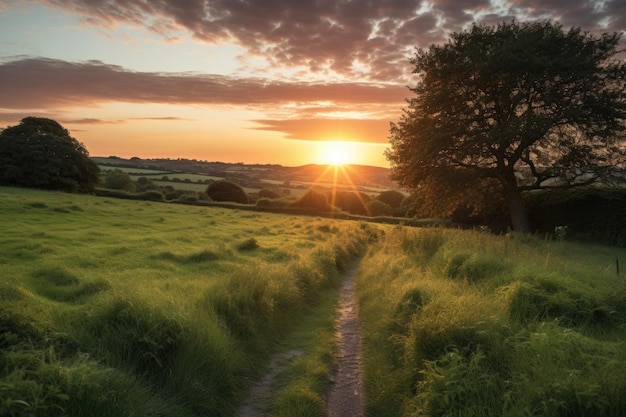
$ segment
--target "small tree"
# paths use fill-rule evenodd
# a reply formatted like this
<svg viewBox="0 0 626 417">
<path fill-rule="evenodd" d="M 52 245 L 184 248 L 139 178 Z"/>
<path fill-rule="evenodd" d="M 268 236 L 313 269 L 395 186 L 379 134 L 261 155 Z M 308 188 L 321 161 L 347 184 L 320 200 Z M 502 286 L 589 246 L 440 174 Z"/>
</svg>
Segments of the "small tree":
<svg viewBox="0 0 626 417">
<path fill-rule="evenodd" d="M 410 90 L 415 93 L 399 122 L 391 125 L 390 148 L 385 152 L 391 164 L 393 178 L 440 209 L 450 210 L 461 203 L 476 204 L 483 190 L 500 193 L 505 200 L 514 230 L 529 232 L 531 228 L 522 198 L 522 191 L 552 187 L 572 187 L 608 180 L 618 166 L 623 167 L 626 151 L 624 137 L 626 113 L 626 63 L 617 59 L 620 34 L 606 34 L 596 37 L 575 28 L 565 32 L 560 24 L 544 21 L 531 23 L 503 23 L 495 27 L 474 25 L 469 31 L 452 34 L 447 44 L 431 46 L 428 50 L 418 50 L 411 62 L 419 79 L 417 86 Z"/>
<path fill-rule="evenodd" d="M 297 200 L 290 205 L 293 207 L 308 209 L 318 212 L 329 212 L 331 208 L 330 207 L 326 193 L 315 188 L 311 188 Z"/>
<path fill-rule="evenodd" d="M 206 193 L 213 201 L 224 202 L 233 202 L 243 204 L 249 204 L 249 197 L 243 188 L 239 185 L 229 181 L 217 181 L 210 184 L 206 189 Z"/>
<path fill-rule="evenodd" d="M 353 191 L 338 191 L 336 194 L 334 203 L 336 207 L 353 214 L 365 215 L 369 214 L 367 206 L 368 202 L 371 201 L 371 197 L 364 193 Z"/>
<path fill-rule="evenodd" d="M 57 122 L 47 118 L 25 117 L 19 125 L 8 127 L 0 132 L 0 185 L 9 185 L 68 191 L 73 192 L 77 191 L 84 192 L 92 191 L 99 180 L 99 169 L 96 163 L 91 160 L 87 151 L 83 145 L 69 135 L 68 131 Z"/>
<path fill-rule="evenodd" d="M 106 174 L 104 180 L 103 187 L 111 189 L 129 191 L 135 191 L 135 185 L 132 180 L 129 174 L 119 169 L 114 169 Z"/>
<path fill-rule="evenodd" d="M 258 194 L 260 198 L 276 199 L 281 197 L 280 194 L 279 194 L 274 191 L 267 189 L 261 189 Z"/>
<path fill-rule="evenodd" d="M 392 207 L 388 204 L 378 199 L 374 199 L 367 203 L 368 210 L 371 216 L 387 216 L 391 215 L 393 211 Z"/>
<path fill-rule="evenodd" d="M 388 190 L 383 192 L 382 192 L 376 196 L 376 200 L 378 200 L 389 205 L 393 209 L 399 208 L 401 206 L 402 202 L 405 198 L 404 194 L 396 190 Z"/>
</svg>

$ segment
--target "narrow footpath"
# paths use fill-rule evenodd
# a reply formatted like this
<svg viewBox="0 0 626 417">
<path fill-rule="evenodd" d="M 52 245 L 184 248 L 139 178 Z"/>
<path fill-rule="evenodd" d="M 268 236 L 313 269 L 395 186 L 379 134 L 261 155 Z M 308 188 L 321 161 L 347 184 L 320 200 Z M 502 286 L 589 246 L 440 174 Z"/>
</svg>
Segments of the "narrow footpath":
<svg viewBox="0 0 626 417">
<path fill-rule="evenodd" d="M 358 269 L 358 265 L 349 270 L 341 286 L 337 323 L 338 354 L 337 365 L 328 399 L 328 417 L 364 417 L 363 385 L 362 378 L 360 324 L 358 314 L 358 307 L 355 282 Z"/>
<path fill-rule="evenodd" d="M 296 350 L 292 350 L 276 355 L 271 359 L 267 372 L 251 389 L 248 395 L 248 399 L 244 405 L 238 412 L 238 417 L 262 417 L 266 415 L 264 412 L 268 405 L 271 399 L 271 391 L 272 385 L 275 379 L 285 368 L 291 360 L 303 354 L 303 352 Z"/>
<path fill-rule="evenodd" d="M 356 296 L 355 282 L 358 269 L 358 264 L 347 272 L 342 283 L 337 313 L 336 334 L 338 348 L 337 366 L 331 377 L 332 381 L 328 397 L 327 409 L 329 417 L 364 417 L 363 388 L 361 366 L 361 349 L 360 326 Z M 295 357 L 301 356 L 303 352 L 295 350 L 278 354 L 271 359 L 267 373 L 251 388 L 246 402 L 239 410 L 237 417 L 263 417 L 271 399 L 271 389 L 275 379 Z"/>
</svg>

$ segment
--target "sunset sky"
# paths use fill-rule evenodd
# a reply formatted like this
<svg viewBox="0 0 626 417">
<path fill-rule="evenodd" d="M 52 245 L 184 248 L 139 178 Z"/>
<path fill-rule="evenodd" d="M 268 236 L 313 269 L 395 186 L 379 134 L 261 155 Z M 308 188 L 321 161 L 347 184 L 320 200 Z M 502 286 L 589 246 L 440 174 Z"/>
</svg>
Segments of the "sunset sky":
<svg viewBox="0 0 626 417">
<path fill-rule="evenodd" d="M 503 21 L 553 18 L 568 28 L 575 25 L 593 33 L 626 31 L 626 1 L 544 0 L 211 0 L 0 0 L 0 127 L 16 124 L 25 116 L 49 117 L 58 121 L 95 156 L 185 158 L 224 162 L 275 163 L 289 166 L 330 162 L 333 157 L 345 162 L 388 167 L 383 153 L 388 141 L 389 122 L 397 120 L 410 93 L 406 87 L 413 84 L 409 59 L 417 48 L 445 41 L 449 33 L 462 30 L 477 21 L 493 24 Z"/>
</svg>

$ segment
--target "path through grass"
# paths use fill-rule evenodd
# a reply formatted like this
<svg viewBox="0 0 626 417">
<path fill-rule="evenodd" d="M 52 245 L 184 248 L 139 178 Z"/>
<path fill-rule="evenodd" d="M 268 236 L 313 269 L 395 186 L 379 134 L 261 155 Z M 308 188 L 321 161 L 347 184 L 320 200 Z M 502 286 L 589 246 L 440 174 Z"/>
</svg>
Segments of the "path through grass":
<svg viewBox="0 0 626 417">
<path fill-rule="evenodd" d="M 341 288 L 336 329 L 338 345 L 337 350 L 337 361 L 336 368 L 333 374 L 333 379 L 328 397 L 328 417 L 364 417 L 364 395 L 362 375 L 361 330 L 356 293 L 355 282 L 358 271 L 358 265 L 355 265 L 346 275 L 342 284 Z"/>
<path fill-rule="evenodd" d="M 360 254 L 369 232 L 358 223 L 306 217 L 276 215 L 25 190 L 1 188 L 0 209 L 3 232 L 0 247 L 0 415 L 71 416 L 232 416 L 244 397 L 248 384 L 255 378 L 292 329 L 296 328 L 309 310 L 326 302 L 326 293 L 338 287 L 342 271 Z M 297 366 L 320 367 L 317 384 L 323 383 L 323 366 L 332 351 L 332 340 L 325 350 Z"/>
</svg>

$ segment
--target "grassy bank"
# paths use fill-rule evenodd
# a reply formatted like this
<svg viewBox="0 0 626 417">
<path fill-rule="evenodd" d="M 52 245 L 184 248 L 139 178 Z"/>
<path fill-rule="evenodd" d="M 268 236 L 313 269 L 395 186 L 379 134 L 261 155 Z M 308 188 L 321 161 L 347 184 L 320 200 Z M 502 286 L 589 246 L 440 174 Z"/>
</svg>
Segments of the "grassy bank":
<svg viewBox="0 0 626 417">
<path fill-rule="evenodd" d="M 315 218 L 254 213 L 232 210 L 2 188 L 0 204 L 3 231 L 0 248 L 0 415 L 63 416 L 231 416 L 247 388 L 291 329 L 320 302 L 328 303 L 327 290 L 336 286 L 342 270 L 360 253 L 368 236 L 368 229 L 358 223 Z M 304 395 L 320 395 L 318 387 Z M 321 352 L 322 362 L 328 360 L 328 354 Z"/>
<path fill-rule="evenodd" d="M 622 371 L 626 365 L 626 278 L 616 274 L 616 257 L 626 260 L 626 250 L 564 242 L 550 242 L 526 236 L 499 237 L 476 232 L 438 229 L 412 229 L 396 227 L 380 239 L 362 262 L 357 284 L 364 327 L 366 396 L 369 415 L 376 416 L 626 416 L 626 376 Z"/>
</svg>

